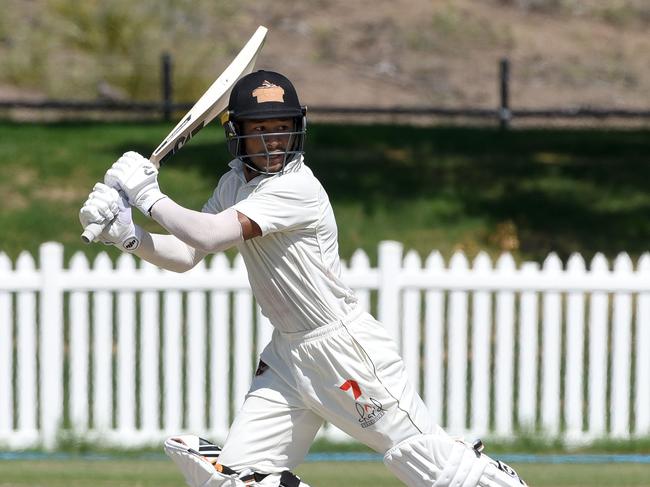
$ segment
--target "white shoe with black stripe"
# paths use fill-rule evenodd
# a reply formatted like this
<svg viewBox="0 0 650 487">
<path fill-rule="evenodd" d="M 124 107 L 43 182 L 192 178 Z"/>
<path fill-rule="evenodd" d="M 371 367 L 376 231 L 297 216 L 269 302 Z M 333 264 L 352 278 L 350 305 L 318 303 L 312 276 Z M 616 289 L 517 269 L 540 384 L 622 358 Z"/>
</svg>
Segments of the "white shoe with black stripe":
<svg viewBox="0 0 650 487">
<path fill-rule="evenodd" d="M 207 440 L 203 438 L 198 437 L 199 444 L 198 449 L 199 454 L 207 458 L 213 464 L 217 462 L 219 456 L 221 451 L 221 447 L 212 443 Z"/>
</svg>

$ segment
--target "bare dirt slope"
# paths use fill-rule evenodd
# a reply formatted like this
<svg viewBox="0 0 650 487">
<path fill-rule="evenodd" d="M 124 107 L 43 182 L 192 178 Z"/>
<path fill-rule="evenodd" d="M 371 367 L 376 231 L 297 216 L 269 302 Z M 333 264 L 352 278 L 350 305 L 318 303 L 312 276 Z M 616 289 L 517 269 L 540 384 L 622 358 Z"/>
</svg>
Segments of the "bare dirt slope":
<svg viewBox="0 0 650 487">
<path fill-rule="evenodd" d="M 292 72 L 309 100 L 350 104 L 389 105 L 393 104 L 457 106 L 461 105 L 494 106 L 498 100 L 497 69 L 499 58 L 506 56 L 512 61 L 513 103 L 518 106 L 535 107 L 553 105 L 612 105 L 624 107 L 650 106 L 650 20 L 636 17 L 616 22 L 605 17 L 562 9 L 547 11 L 521 8 L 517 3 L 472 0 L 440 1 L 394 0 L 390 2 L 366 0 L 354 2 L 335 0 L 321 3 L 320 9 L 302 8 L 297 23 L 279 22 L 271 37 L 264 61 Z"/>
<path fill-rule="evenodd" d="M 650 2 L 643 0 L 315 0 L 268 2 L 241 0 L 237 2 L 176 1 L 132 3 L 112 0 L 113 10 L 99 2 L 74 2 L 63 0 L 8 0 L 14 7 L 0 19 L 0 65 L 0 97 L 33 96 L 96 98 L 101 85 L 135 99 L 157 98 L 158 61 L 160 50 L 171 50 L 176 64 L 176 100 L 193 100 L 260 23 L 271 29 L 259 66 L 283 71 L 294 79 L 307 105 L 330 105 L 494 107 L 498 101 L 497 76 L 499 58 L 506 56 L 512 61 L 512 106 L 519 107 L 602 106 L 650 109 Z"/>
</svg>

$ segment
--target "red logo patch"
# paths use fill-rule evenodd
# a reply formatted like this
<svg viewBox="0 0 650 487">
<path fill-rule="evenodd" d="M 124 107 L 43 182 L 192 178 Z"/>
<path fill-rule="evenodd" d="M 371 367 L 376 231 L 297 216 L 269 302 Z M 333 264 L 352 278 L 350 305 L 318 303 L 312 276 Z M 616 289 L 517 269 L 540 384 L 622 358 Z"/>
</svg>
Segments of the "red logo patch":
<svg viewBox="0 0 650 487">
<path fill-rule="evenodd" d="M 355 400 L 359 398 L 362 394 L 361 390 L 357 382 L 353 380 L 346 380 L 339 388 L 344 391 L 349 391 L 347 390 L 352 389 L 353 395 Z"/>
</svg>

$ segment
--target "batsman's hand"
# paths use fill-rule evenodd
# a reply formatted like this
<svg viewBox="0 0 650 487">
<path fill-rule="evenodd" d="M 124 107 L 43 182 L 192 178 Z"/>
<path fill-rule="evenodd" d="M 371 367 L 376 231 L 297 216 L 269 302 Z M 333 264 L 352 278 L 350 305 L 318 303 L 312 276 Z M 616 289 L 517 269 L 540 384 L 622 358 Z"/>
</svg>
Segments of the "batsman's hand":
<svg viewBox="0 0 650 487">
<path fill-rule="evenodd" d="M 150 216 L 150 211 L 153 205 L 158 201 L 166 197 L 160 190 L 157 179 L 158 171 L 156 167 L 146 158 L 135 152 L 127 152 L 114 163 L 104 176 L 104 184 L 123 191 L 126 195 L 130 204 L 138 209 L 147 216 Z"/>
<path fill-rule="evenodd" d="M 132 218 L 131 208 L 125 195 L 102 183 L 97 183 L 79 212 L 79 217 L 82 227 L 87 228 L 91 223 L 105 225 L 104 230 L 98 235 L 98 240 L 105 244 L 115 245 L 125 251 L 131 252 L 137 249 L 140 243 Z"/>
</svg>

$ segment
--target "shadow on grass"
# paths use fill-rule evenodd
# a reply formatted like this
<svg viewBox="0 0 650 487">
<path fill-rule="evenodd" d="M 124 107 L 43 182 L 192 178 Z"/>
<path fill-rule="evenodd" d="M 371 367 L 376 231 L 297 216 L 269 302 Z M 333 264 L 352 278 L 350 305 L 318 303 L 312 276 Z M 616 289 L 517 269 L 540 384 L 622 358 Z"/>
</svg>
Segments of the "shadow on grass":
<svg viewBox="0 0 650 487">
<path fill-rule="evenodd" d="M 507 132 L 486 128 L 428 128 L 384 125 L 370 126 L 316 124 L 310 127 L 307 142 L 307 161 L 327 190 L 334 205 L 354 202 L 361 205 L 366 216 L 389 212 L 399 205 L 405 219 L 418 217 L 408 212 L 409 202 L 442 199 L 460 210 L 446 218 L 479 220 L 492 229 L 505 222 L 512 225 L 518 242 L 517 250 L 522 257 L 541 260 L 553 249 L 565 260 L 575 250 L 590 258 L 599 250 L 611 257 L 625 250 L 634 256 L 650 249 L 650 193 L 647 188 L 650 177 L 650 132 L 641 130 L 619 131 L 574 129 L 552 130 L 516 130 Z M 226 170 L 227 155 L 220 130 L 212 128 L 215 144 L 189 145 L 170 164 L 190 164 L 207 177 L 216 178 Z M 114 149 L 116 153 L 127 149 L 147 152 L 152 149 L 136 145 Z M 494 246 L 485 234 L 480 245 L 487 247 Z M 444 226 L 447 222 L 434 220 L 430 224 Z"/>
</svg>

